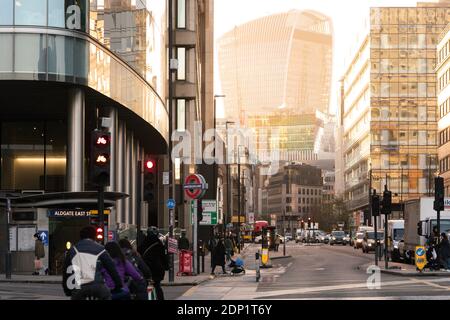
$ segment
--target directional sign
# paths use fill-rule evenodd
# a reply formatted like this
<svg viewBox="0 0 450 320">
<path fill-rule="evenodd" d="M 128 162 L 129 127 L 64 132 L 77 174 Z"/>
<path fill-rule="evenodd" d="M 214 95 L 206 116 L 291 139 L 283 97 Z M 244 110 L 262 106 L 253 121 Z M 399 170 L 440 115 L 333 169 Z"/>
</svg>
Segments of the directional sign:
<svg viewBox="0 0 450 320">
<path fill-rule="evenodd" d="M 40 239 L 44 245 L 44 246 L 48 246 L 48 231 L 43 231 L 41 230 L 37 232 L 39 236 Z"/>
<path fill-rule="evenodd" d="M 174 209 L 176 205 L 176 203 L 174 199 L 168 199 L 167 201 L 167 205 L 168 209 Z"/>
<path fill-rule="evenodd" d="M 173 238 L 168 238 L 168 249 L 169 253 L 174 253 L 175 255 L 178 251 L 178 243 L 177 239 Z"/>
<path fill-rule="evenodd" d="M 427 263 L 426 254 L 426 250 L 424 246 L 416 246 L 415 255 L 415 260 L 416 266 L 421 272 Z"/>
</svg>

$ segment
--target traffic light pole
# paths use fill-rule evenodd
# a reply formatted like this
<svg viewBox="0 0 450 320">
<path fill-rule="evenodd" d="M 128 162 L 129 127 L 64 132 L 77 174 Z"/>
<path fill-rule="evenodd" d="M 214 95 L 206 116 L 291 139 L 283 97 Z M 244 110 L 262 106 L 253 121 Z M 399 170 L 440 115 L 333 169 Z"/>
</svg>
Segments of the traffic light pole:
<svg viewBox="0 0 450 320">
<path fill-rule="evenodd" d="M 5 278 L 7 279 L 11 279 L 11 258 L 10 237 L 10 225 L 11 205 L 11 201 L 8 197 L 6 200 L 6 206 L 5 210 L 6 218 L 5 222 L 6 230 L 6 247 L 5 254 L 6 252 L 5 267 Z"/>
<path fill-rule="evenodd" d="M 105 242 L 104 240 L 105 238 L 105 231 L 104 224 L 105 226 L 104 219 L 104 188 L 103 186 L 99 186 L 98 197 L 98 214 L 100 227 L 102 228 L 103 232 L 103 237 L 101 241 L 101 242 L 104 246 Z"/>
<path fill-rule="evenodd" d="M 377 224 L 378 215 L 374 215 L 372 211 L 372 216 L 374 219 L 374 224 L 375 242 L 375 265 L 378 266 L 378 249 Z M 376 193 L 376 190 L 373 190 L 373 194 L 375 197 Z"/>
<path fill-rule="evenodd" d="M 168 30 L 169 68 L 169 95 L 168 99 L 169 121 L 169 146 L 168 150 L 169 172 L 169 199 L 174 199 L 174 176 L 173 178 L 174 170 L 173 172 L 172 153 L 173 143 L 171 137 L 173 131 L 174 117 L 173 99 L 174 93 L 174 84 L 173 82 L 174 70 L 171 65 L 174 58 L 174 40 L 173 19 L 174 15 L 173 12 L 174 8 L 173 4 L 174 0 L 168 0 Z M 173 284 L 175 275 L 174 270 L 174 256 L 171 252 L 169 255 L 169 282 Z M 173 209 L 169 209 L 169 237 L 173 239 L 174 233 L 174 213 Z M 168 240 L 165 244 L 168 245 Z"/>
</svg>

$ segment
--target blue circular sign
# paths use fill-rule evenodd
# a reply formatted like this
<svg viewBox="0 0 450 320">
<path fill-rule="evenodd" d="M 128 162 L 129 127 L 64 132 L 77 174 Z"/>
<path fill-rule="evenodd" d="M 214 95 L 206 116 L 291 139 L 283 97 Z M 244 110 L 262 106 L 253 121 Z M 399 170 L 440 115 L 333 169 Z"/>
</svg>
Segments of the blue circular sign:
<svg viewBox="0 0 450 320">
<path fill-rule="evenodd" d="M 174 209 L 176 204 L 174 199 L 168 199 L 167 201 L 167 205 L 168 209 Z"/>
<path fill-rule="evenodd" d="M 422 248 L 418 248 L 416 252 L 417 256 L 423 256 L 425 254 L 425 250 Z"/>
</svg>

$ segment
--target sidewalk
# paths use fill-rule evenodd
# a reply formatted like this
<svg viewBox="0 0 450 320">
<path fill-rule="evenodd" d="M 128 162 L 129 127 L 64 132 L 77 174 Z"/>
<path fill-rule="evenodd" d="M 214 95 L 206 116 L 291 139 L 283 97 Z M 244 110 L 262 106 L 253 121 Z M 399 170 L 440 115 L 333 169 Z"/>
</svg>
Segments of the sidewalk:
<svg viewBox="0 0 450 320">
<path fill-rule="evenodd" d="M 380 267 L 381 273 L 400 276 L 411 277 L 450 277 L 450 272 L 442 271 L 432 271 L 428 269 L 425 269 L 421 272 L 417 271 L 415 265 L 399 263 L 395 262 L 389 262 L 387 271 L 385 268 L 385 264 L 384 260 L 378 262 L 378 267 Z M 368 267 L 374 265 L 373 261 L 372 263 L 365 264 L 360 267 L 361 270 L 367 270 Z"/>
</svg>

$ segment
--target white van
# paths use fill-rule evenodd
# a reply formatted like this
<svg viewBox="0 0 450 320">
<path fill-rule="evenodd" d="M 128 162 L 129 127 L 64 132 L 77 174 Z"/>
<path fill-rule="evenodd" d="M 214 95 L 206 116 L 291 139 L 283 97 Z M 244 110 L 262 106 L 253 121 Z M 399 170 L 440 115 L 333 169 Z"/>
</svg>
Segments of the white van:
<svg viewBox="0 0 450 320">
<path fill-rule="evenodd" d="M 404 233 L 404 220 L 388 220 L 388 257 L 390 257 L 392 261 L 400 261 L 399 243 L 405 239 L 403 239 Z"/>
</svg>

